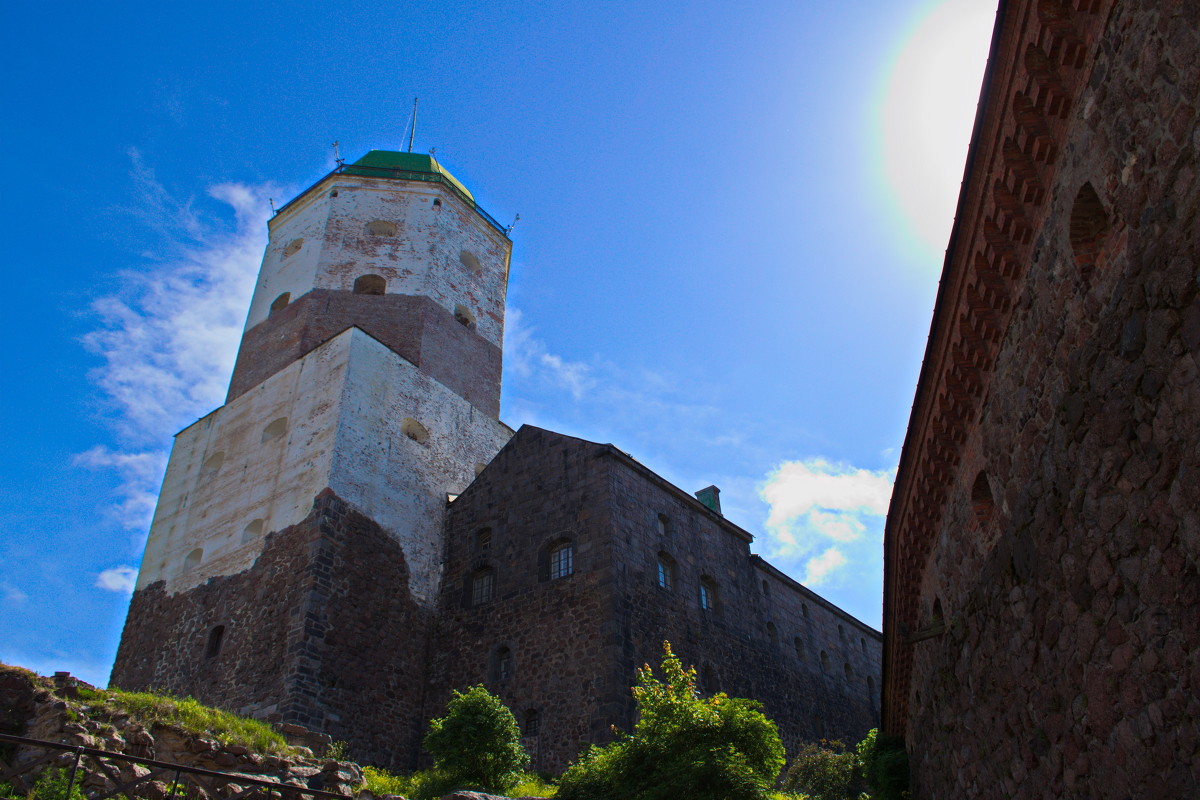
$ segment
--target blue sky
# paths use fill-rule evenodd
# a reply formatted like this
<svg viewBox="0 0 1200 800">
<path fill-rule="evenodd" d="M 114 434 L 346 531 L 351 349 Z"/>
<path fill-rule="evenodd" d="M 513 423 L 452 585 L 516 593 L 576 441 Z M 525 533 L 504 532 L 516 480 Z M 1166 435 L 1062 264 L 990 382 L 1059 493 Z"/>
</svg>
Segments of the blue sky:
<svg viewBox="0 0 1200 800">
<path fill-rule="evenodd" d="M 421 98 L 415 150 L 431 149 L 493 216 L 507 223 L 515 217 L 502 418 L 615 444 L 687 491 L 718 484 L 726 516 L 755 534 L 754 550 L 870 624 L 880 625 L 883 519 L 918 373 L 995 8 L 995 0 L 858 0 L 841 3 L 767 1 L 756 3 L 233 3 L 12 6 L 5 12 L 2 138 L 8 152 L 9 188 L 0 202 L 9 235 L 0 265 L 5 280 L 3 458 L 0 468 L 0 660 L 106 682 L 172 434 L 221 403 L 262 250 L 270 200 L 279 205 L 331 169 L 335 139 L 348 159 L 374 148 L 401 149 L 414 95 Z"/>
</svg>

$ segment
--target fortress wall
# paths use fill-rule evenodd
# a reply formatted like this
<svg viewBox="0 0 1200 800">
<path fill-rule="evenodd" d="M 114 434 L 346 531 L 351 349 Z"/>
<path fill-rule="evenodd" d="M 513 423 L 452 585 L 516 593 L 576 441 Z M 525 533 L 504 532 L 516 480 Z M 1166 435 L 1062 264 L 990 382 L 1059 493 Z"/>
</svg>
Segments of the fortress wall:
<svg viewBox="0 0 1200 800">
<path fill-rule="evenodd" d="M 1200 796 L 1200 664 L 1195 657 L 1200 630 L 1200 319 L 1200 193 L 1197 189 L 1200 5 L 1164 2 L 1115 4 L 1094 42 L 1095 61 L 1071 107 L 1020 287 L 976 424 L 963 443 L 961 460 L 920 568 L 902 583 L 888 619 L 891 676 L 903 676 L 906 652 L 912 675 L 889 698 L 888 724 L 905 734 L 912 757 L 915 797 L 1157 797 Z M 889 538 L 911 533 L 889 516 Z M 912 616 L 904 615 L 905 596 L 914 602 Z"/>
<path fill-rule="evenodd" d="M 539 768 L 559 770 L 587 743 L 609 741 L 611 724 L 630 731 L 636 710 L 630 692 L 640 665 L 661 663 L 663 640 L 670 640 L 678 656 L 699 668 L 704 688 L 762 700 L 792 750 L 803 740 L 838 736 L 856 742 L 878 721 L 878 703 L 880 635 L 750 555 L 748 535 L 608 445 L 599 445 L 525 426 L 448 511 L 446 563 L 437 641 L 444 646 L 435 659 L 429 716 L 440 715 L 449 692 L 481 682 L 500 695 L 522 721 L 530 708 L 540 713 L 540 732 L 526 741 L 539 754 Z M 575 544 L 575 574 L 568 578 L 548 579 L 547 545 L 566 536 Z M 472 602 L 471 584 L 485 567 L 495 571 L 495 599 L 477 606 Z M 698 591 L 703 574 L 716 580 L 718 611 L 700 611 Z M 670 590 L 658 586 L 657 554 L 666 550 L 675 561 Z M 496 676 L 494 656 L 500 646 L 511 649 L 514 672 L 507 680 Z M 487 551 L 476 550 L 475 536 L 486 528 L 492 535 Z M 777 642 L 769 641 L 767 622 L 777 625 Z M 768 581 L 769 598 L 762 596 L 762 580 Z M 658 515 L 668 517 L 664 534 Z M 821 649 L 829 659 L 822 670 Z"/>
<path fill-rule="evenodd" d="M 529 709 L 539 713 L 539 733 L 524 740 L 537 769 L 560 771 L 589 743 L 610 740 L 609 726 L 618 720 L 626 676 L 613 676 L 612 617 L 613 570 L 607 514 L 603 507 L 604 475 L 593 467 L 599 446 L 525 426 L 448 511 L 446 533 L 446 557 L 430 698 L 426 718 L 443 715 L 451 691 L 482 683 L 512 708 L 524 730 Z M 574 572 L 569 577 L 549 579 L 548 545 L 568 537 L 574 548 Z M 494 599 L 482 604 L 472 603 L 472 580 L 483 567 L 494 570 Z M 501 646 L 511 651 L 512 672 L 506 679 L 497 674 L 496 655 Z M 476 536 L 485 529 L 491 532 L 490 546 L 483 550 L 476 547 Z"/>
<path fill-rule="evenodd" d="M 881 635 L 750 554 L 749 535 L 631 460 L 611 452 L 608 458 L 615 565 L 618 660 L 631 685 L 635 669 L 645 663 L 658 667 L 665 639 L 685 664 L 696 666 L 701 690 L 757 699 L 764 704 L 764 712 L 777 723 L 790 753 L 802 742 L 830 737 L 856 743 L 878 722 L 878 695 L 881 648 Z M 700 582 L 707 577 L 715 581 L 718 599 L 715 609 L 701 609 Z M 673 569 L 668 588 L 659 584 L 659 553 Z M 635 707 L 626 693 L 624 726 L 633 725 Z"/>
<path fill-rule="evenodd" d="M 313 496 L 328 485 L 338 427 L 339 397 L 347 368 L 348 338 L 331 342 L 276 374 L 251 392 L 209 414 L 177 435 L 156 509 L 138 579 L 139 589 L 163 580 L 168 594 L 189 589 L 215 576 L 233 574 L 248 568 L 261 553 L 265 533 L 299 523 L 309 512 Z M 268 431 L 268 425 L 284 419 L 281 429 Z M 188 558 L 200 550 L 198 563 Z"/>
<path fill-rule="evenodd" d="M 128 690 L 152 689 L 193 696 L 202 702 L 265 719 L 302 724 L 349 743 L 353 758 L 393 768 L 407 767 L 415 760 L 419 739 L 429 613 L 406 590 L 410 572 L 400 546 L 389 533 L 327 490 L 315 499 L 311 513 L 299 523 L 268 535 L 261 554 L 249 569 L 170 595 L 161 581 L 136 591 L 112 675 L 112 684 Z M 212 643 L 218 625 L 223 630 L 215 653 Z"/>
</svg>

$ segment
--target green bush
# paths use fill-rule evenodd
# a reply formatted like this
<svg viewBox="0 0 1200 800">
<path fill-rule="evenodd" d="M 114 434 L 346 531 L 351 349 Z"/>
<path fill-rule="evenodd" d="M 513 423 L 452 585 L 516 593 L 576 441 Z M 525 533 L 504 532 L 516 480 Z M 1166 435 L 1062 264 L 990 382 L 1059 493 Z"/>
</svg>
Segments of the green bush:
<svg viewBox="0 0 1200 800">
<path fill-rule="evenodd" d="M 29 793 L 19 792 L 10 783 L 0 783 L 0 798 L 8 798 L 12 800 L 87 800 L 81 789 L 80 783 L 86 774 L 83 769 L 78 770 L 68 798 L 67 787 L 71 779 L 71 768 L 49 767 L 42 772 L 35 781 Z"/>
<path fill-rule="evenodd" d="M 456 691 L 448 706 L 446 717 L 433 720 L 423 743 L 426 750 L 434 756 L 435 772 L 445 776 L 454 789 L 476 789 L 488 792 L 503 794 L 516 785 L 529 765 L 529 757 L 520 743 L 520 730 L 512 713 L 501 701 L 482 686 L 476 686 L 464 693 Z"/>
<path fill-rule="evenodd" d="M 805 794 L 813 800 L 845 800 L 859 795 L 863 788 L 858 754 L 840 741 L 822 740 L 818 743 L 806 743 L 796 754 L 783 782 L 783 790 Z"/>
<path fill-rule="evenodd" d="M 908 796 L 909 778 L 908 756 L 902 738 L 880 735 L 876 729 L 872 729 L 857 748 L 863 774 L 875 800 L 900 800 Z"/>
<path fill-rule="evenodd" d="M 633 732 L 604 747 L 591 747 L 562 775 L 557 796 L 561 800 L 673 800 L 682 796 L 694 800 L 764 800 L 784 762 L 784 751 L 775 725 L 761 713 L 758 702 L 718 694 L 705 699 L 697 695 L 695 669 L 685 669 L 668 644 L 664 642 L 663 681 L 657 679 L 648 665 L 638 671 L 638 684 L 632 691 L 640 713 Z"/>
</svg>

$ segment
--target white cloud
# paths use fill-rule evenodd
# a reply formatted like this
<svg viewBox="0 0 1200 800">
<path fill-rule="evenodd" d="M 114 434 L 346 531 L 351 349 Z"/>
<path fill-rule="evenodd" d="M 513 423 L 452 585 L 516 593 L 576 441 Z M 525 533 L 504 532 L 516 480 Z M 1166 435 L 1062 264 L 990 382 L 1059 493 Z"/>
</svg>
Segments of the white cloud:
<svg viewBox="0 0 1200 800">
<path fill-rule="evenodd" d="M 519 309 L 509 306 L 505 314 L 504 361 L 506 376 L 518 376 L 531 386 L 542 385 L 548 388 L 568 391 L 575 401 L 580 401 L 595 385 L 589 366 L 581 362 L 567 360 L 549 351 L 545 343 L 534 335 L 534 329 L 526 323 Z"/>
<path fill-rule="evenodd" d="M 90 374 L 93 380 L 109 397 L 117 413 L 120 433 L 131 440 L 157 443 L 221 402 L 229 377 L 266 238 L 269 188 L 226 183 L 210 188 L 209 195 L 235 212 L 234 226 L 206 221 L 189 202 L 176 201 L 134 154 L 134 178 L 139 190 L 139 206 L 132 212 L 165 239 L 166 254 L 148 268 L 119 274 L 117 292 L 96 299 L 92 307 L 101 325 L 83 338 L 85 346 L 106 362 Z"/>
<path fill-rule="evenodd" d="M 28 595 L 16 586 L 6 582 L 0 584 L 0 593 L 6 603 L 15 604 L 22 604 L 28 600 Z"/>
<path fill-rule="evenodd" d="M 116 492 L 122 499 L 111 511 L 123 528 L 131 530 L 146 530 L 152 518 L 167 459 L 166 451 L 120 452 L 98 445 L 74 457 L 74 464 L 92 469 L 114 469 L 122 478 Z"/>
<path fill-rule="evenodd" d="M 786 462 L 768 476 L 758 494 L 769 507 L 765 540 L 768 557 L 802 565 L 806 583 L 819 584 L 846 567 L 866 573 L 874 564 L 858 563 L 862 559 L 879 560 L 878 547 L 867 546 L 868 533 L 881 530 L 891 496 L 894 471 L 872 471 L 817 458 Z"/>
<path fill-rule="evenodd" d="M 112 512 L 126 528 L 143 530 L 149 525 L 173 433 L 222 404 L 266 239 L 266 222 L 270 213 L 267 196 L 279 193 L 274 187 L 222 184 L 211 187 L 207 195 L 233 213 L 233 222 L 211 219 L 199 211 L 192 199 L 182 201 L 171 195 L 133 149 L 130 153 L 137 202 L 127 212 L 160 237 L 161 253 L 152 255 L 150 265 L 118 274 L 114 293 L 97 298 L 91 305 L 99 326 L 82 338 L 84 346 L 104 361 L 88 375 L 105 396 L 121 448 L 114 450 L 100 445 L 76 456 L 76 464 L 90 468 L 113 469 L 120 473 L 119 499 Z"/>
<path fill-rule="evenodd" d="M 137 574 L 137 570 L 133 567 L 126 565 L 122 565 L 102 571 L 98 576 L 95 585 L 100 588 L 115 592 L 128 594 L 132 592 L 135 586 Z"/>
<path fill-rule="evenodd" d="M 803 583 L 810 586 L 816 586 L 824 582 L 830 573 L 843 567 L 848 563 L 846 556 L 836 548 L 830 548 L 821 554 L 809 560 L 807 564 Z"/>
</svg>

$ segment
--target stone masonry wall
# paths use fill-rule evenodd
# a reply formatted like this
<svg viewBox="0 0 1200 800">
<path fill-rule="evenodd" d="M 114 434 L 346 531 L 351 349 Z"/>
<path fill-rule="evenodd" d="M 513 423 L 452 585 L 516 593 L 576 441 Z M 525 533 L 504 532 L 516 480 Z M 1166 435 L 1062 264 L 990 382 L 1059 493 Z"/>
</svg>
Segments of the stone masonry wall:
<svg viewBox="0 0 1200 800">
<path fill-rule="evenodd" d="M 604 479 L 593 467 L 598 446 L 525 426 L 451 506 L 447 517 L 444 579 L 437 630 L 429 717 L 441 716 L 451 691 L 482 683 L 508 703 L 526 733 L 529 710 L 539 715 L 538 733 L 524 738 L 537 769 L 559 771 L 589 742 L 606 742 L 620 706 L 620 682 L 614 682 L 612 638 L 612 572 L 607 514 L 602 506 Z M 549 579 L 548 545 L 569 538 L 574 548 L 573 575 Z M 472 602 L 472 579 L 484 568 L 494 570 L 494 597 L 480 605 Z M 511 673 L 506 679 L 497 674 L 496 654 L 503 646 L 511 653 Z M 486 548 L 477 547 L 477 535 L 487 529 L 491 537 Z"/>
<path fill-rule="evenodd" d="M 112 676 L 112 684 L 128 690 L 155 689 L 193 695 L 200 701 L 252 716 L 304 725 L 348 742 L 356 759 L 401 769 L 415 765 L 422 712 L 429 614 L 408 595 L 408 569 L 400 546 L 383 529 L 326 490 L 315 500 L 312 513 L 303 522 L 271 534 L 253 567 L 238 574 L 213 578 L 199 587 L 169 596 L 160 582 L 135 592 Z M 212 653 L 213 630 L 223 625 L 219 651 Z"/>
<path fill-rule="evenodd" d="M 778 724 L 787 751 L 794 752 L 801 742 L 830 737 L 856 744 L 877 722 L 881 635 L 750 554 L 750 535 L 618 452 L 605 450 L 612 511 L 610 527 L 614 547 L 619 674 L 631 685 L 637 667 L 660 664 L 664 639 L 686 664 L 696 666 L 701 690 L 759 699 L 766 714 Z M 716 582 L 716 609 L 701 609 L 699 591 L 704 576 Z M 622 725 L 627 729 L 634 721 L 635 706 L 626 690 Z M 660 586 L 658 566 L 661 553 L 670 569 L 669 587 Z"/>
<path fill-rule="evenodd" d="M 964 445 L 965 454 L 918 588 L 922 628 L 932 635 L 914 638 L 906 733 L 913 762 L 914 796 L 929 798 L 1012 797 L 1168 798 L 1200 795 L 1200 483 L 1200 193 L 1197 189 L 1200 5 L 1186 2 L 1117 3 L 1106 23 L 1088 84 L 1074 104 L 1044 223 L 1034 234 L 1033 252 L 977 425 Z"/>
<path fill-rule="evenodd" d="M 825 736 L 857 741 L 878 721 L 880 636 L 748 553 L 750 536 L 612 448 L 525 426 L 450 508 L 447 529 L 447 554 L 429 716 L 439 715 L 451 690 L 482 682 L 508 702 L 526 731 L 528 711 L 539 715 L 538 734 L 525 738 L 541 769 L 560 770 L 589 743 L 609 741 L 611 725 L 630 730 L 636 713 L 630 692 L 638 666 L 660 664 L 665 639 L 686 662 L 698 666 L 705 689 L 760 699 L 779 725 L 787 746 Z M 574 574 L 565 578 L 549 578 L 549 546 L 568 538 L 574 547 Z M 717 579 L 718 613 L 700 611 L 698 589 L 702 574 Z M 493 600 L 473 604 L 472 585 L 487 568 L 495 578 Z M 657 585 L 657 554 L 667 550 L 676 563 L 670 591 Z M 496 674 L 496 653 L 502 646 L 511 652 L 512 672 L 506 679 Z M 482 531 L 490 535 L 486 549 L 476 544 Z M 665 536 L 659 526 L 659 513 L 668 517 Z M 766 623 L 776 625 L 776 640 L 771 642 Z"/>
<path fill-rule="evenodd" d="M 355 325 L 493 418 L 499 414 L 501 350 L 456 320 L 452 314 L 428 297 L 395 294 L 369 295 L 326 289 L 314 289 L 244 333 L 226 402 L 239 397 L 334 336 Z"/>
</svg>

